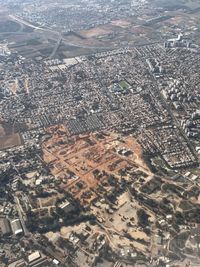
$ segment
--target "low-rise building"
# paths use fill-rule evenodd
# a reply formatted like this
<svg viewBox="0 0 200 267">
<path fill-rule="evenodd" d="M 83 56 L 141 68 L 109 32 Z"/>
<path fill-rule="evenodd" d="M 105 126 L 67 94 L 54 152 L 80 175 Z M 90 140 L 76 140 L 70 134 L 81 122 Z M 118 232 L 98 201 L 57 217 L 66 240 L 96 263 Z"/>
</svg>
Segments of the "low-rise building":
<svg viewBox="0 0 200 267">
<path fill-rule="evenodd" d="M 15 219 L 11 221 L 11 227 L 14 235 L 22 234 L 23 233 L 23 229 L 21 223 L 19 219 Z"/>
<path fill-rule="evenodd" d="M 5 235 L 9 235 L 11 232 L 10 223 L 9 225 L 9 220 L 7 218 L 3 218 L 1 219 L 0 220 L 0 235 L 4 236 Z"/>
</svg>

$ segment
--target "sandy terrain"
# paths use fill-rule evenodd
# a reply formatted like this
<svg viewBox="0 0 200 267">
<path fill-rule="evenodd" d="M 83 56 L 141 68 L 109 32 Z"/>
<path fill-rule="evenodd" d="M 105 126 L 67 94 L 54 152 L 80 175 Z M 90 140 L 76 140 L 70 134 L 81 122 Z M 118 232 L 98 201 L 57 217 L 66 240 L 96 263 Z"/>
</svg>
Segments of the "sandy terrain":
<svg viewBox="0 0 200 267">
<path fill-rule="evenodd" d="M 1 151 L 3 149 L 5 149 L 16 146 L 21 145 L 21 138 L 19 134 L 16 133 L 8 136 L 4 136 L 0 137 L 0 147 Z"/>
<path fill-rule="evenodd" d="M 93 28 L 82 32 L 82 35 L 86 37 L 87 38 L 97 37 L 110 34 L 112 31 L 112 30 L 106 27 L 107 28 L 103 27 L 95 27 L 97 28 Z"/>
<path fill-rule="evenodd" d="M 111 22 L 112 25 L 117 26 L 124 28 L 127 28 L 130 24 L 131 26 L 131 23 L 125 20 L 115 20 Z"/>
<path fill-rule="evenodd" d="M 4 129 L 2 125 L 0 125 L 0 137 L 5 135 L 5 133 Z"/>
<path fill-rule="evenodd" d="M 64 189 L 69 190 L 75 198 L 80 199 L 82 204 L 87 205 L 97 197 L 96 190 L 101 184 L 108 192 L 113 188 L 107 181 L 110 175 L 114 175 L 115 179 L 121 179 L 120 171 L 126 168 L 131 168 L 133 171 L 137 169 L 143 170 L 147 175 L 151 174 L 147 166 L 141 158 L 142 153 L 141 148 L 137 141 L 132 137 L 121 138 L 118 134 L 110 133 L 100 138 L 95 134 L 68 137 L 67 129 L 62 125 L 60 126 L 51 127 L 48 131 L 53 135 L 49 140 L 42 144 L 43 152 L 43 159 L 50 165 L 51 173 L 61 181 L 61 188 Z M 132 151 L 129 156 L 125 156 L 117 152 L 123 150 L 123 149 Z M 94 175 L 94 171 L 101 173 L 100 177 Z"/>
</svg>

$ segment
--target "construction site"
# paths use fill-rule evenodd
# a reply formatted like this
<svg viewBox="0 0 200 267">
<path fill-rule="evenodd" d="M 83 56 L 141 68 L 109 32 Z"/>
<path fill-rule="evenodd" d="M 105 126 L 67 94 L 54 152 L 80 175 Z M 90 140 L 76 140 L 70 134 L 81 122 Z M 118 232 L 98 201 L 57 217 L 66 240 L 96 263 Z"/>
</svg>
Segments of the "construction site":
<svg viewBox="0 0 200 267">
<path fill-rule="evenodd" d="M 48 165 L 52 173 L 59 182 L 61 188 L 71 193 L 73 197 L 80 200 L 82 205 L 87 206 L 91 204 L 91 202 L 97 200 L 99 193 L 102 189 L 108 192 L 112 192 L 112 190 L 121 179 L 128 179 L 135 176 L 133 175 L 138 171 L 143 172 L 147 176 L 152 175 L 142 158 L 142 152 L 140 146 L 133 137 L 123 137 L 115 133 L 94 133 L 76 136 L 69 136 L 67 130 L 64 125 L 50 127 L 47 131 L 50 137 L 42 143 L 43 155 L 43 159 Z"/>
</svg>

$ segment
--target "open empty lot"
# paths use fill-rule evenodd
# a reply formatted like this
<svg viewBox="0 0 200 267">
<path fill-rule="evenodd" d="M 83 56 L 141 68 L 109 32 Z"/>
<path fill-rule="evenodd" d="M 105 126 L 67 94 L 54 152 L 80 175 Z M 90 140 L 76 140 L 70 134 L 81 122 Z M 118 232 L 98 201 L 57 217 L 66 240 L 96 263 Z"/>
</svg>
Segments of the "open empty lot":
<svg viewBox="0 0 200 267">
<path fill-rule="evenodd" d="M 134 171 L 138 169 L 144 170 L 144 172 L 149 173 L 148 169 L 141 157 L 142 152 L 139 145 L 134 138 L 130 137 L 125 138 L 113 133 L 106 134 L 102 133 L 95 133 L 87 135 L 75 136 L 69 137 L 66 127 L 62 125 L 49 128 L 48 132 L 52 135 L 42 146 L 43 148 L 43 158 L 49 165 L 52 173 L 60 182 L 60 186 L 64 189 L 69 191 L 75 198 L 79 199 L 85 205 L 89 205 L 92 201 L 96 199 L 98 195 L 97 190 L 102 186 L 108 192 L 112 190 L 113 185 L 115 179 L 121 179 L 123 171 L 127 169 Z"/>
</svg>

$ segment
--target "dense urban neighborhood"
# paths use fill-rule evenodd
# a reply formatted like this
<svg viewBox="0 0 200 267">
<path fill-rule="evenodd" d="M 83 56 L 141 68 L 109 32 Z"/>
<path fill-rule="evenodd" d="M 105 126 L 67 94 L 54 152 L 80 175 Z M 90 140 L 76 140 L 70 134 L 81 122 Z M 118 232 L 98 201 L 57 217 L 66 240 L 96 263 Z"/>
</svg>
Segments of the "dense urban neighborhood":
<svg viewBox="0 0 200 267">
<path fill-rule="evenodd" d="M 114 267 L 148 266 L 169 267 L 200 267 L 200 76 L 200 26 L 199 22 L 200 6 L 199 1 L 169 1 L 155 0 L 151 2 L 147 0 L 134 1 L 130 0 L 111 1 L 97 0 L 56 1 L 0 0 L 0 221 L 0 267 L 21 267 L 25 266 Z"/>
</svg>

